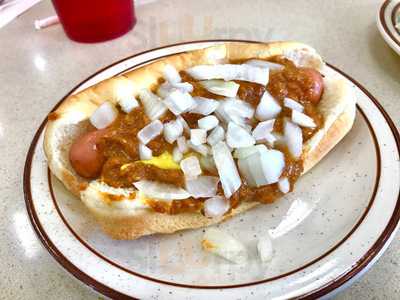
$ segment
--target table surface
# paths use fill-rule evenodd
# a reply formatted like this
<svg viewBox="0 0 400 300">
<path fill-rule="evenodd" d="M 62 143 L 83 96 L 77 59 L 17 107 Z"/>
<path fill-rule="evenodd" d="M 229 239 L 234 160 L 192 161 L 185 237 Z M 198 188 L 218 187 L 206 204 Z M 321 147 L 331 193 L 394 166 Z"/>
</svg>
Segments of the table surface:
<svg viewBox="0 0 400 300">
<path fill-rule="evenodd" d="M 34 31 L 33 20 L 55 14 L 49 0 L 40 3 L 0 30 L 0 156 L 2 160 L 0 167 L 1 192 L 0 211 L 0 299 L 98 299 L 98 295 L 76 280 L 61 268 L 42 246 L 33 231 L 26 212 L 23 194 L 22 177 L 25 157 L 32 138 L 37 128 L 51 108 L 74 86 L 97 70 L 115 61 L 138 52 L 160 46 L 185 41 L 218 38 L 230 38 L 266 41 L 271 40 L 298 40 L 314 46 L 325 59 L 357 79 L 378 99 L 389 113 L 399 129 L 400 121 L 400 83 L 398 78 L 400 71 L 400 58 L 385 44 L 378 31 L 375 22 L 376 13 L 381 1 L 377 0 L 340 0 L 333 1 L 303 0 L 257 1 L 227 0 L 217 2 L 213 0 L 148 0 L 136 8 L 138 22 L 134 30 L 122 37 L 109 42 L 94 44 L 80 44 L 68 40 L 59 25 L 40 31 Z M 387 251 L 363 278 L 348 289 L 337 296 L 338 299 L 400 299 L 400 242 L 398 234 Z"/>
</svg>

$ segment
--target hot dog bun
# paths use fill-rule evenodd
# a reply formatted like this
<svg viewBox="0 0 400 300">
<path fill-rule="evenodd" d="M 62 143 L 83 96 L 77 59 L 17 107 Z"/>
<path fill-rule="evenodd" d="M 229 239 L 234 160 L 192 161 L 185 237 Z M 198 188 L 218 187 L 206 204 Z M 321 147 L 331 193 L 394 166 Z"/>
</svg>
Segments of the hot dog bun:
<svg viewBox="0 0 400 300">
<path fill-rule="evenodd" d="M 202 227 L 217 223 L 247 210 L 259 204 L 255 202 L 243 202 L 235 209 L 221 219 L 210 219 L 199 213 L 185 213 L 171 215 L 154 212 L 143 203 L 138 193 L 134 201 L 130 198 L 135 193 L 133 189 L 116 189 L 99 182 L 91 182 L 77 175 L 71 166 L 68 158 L 71 145 L 75 139 L 90 128 L 88 119 L 96 108 L 106 100 L 116 103 L 118 86 L 127 81 L 134 82 L 135 93 L 144 88 L 150 88 L 156 84 L 166 64 L 171 64 L 178 70 L 183 70 L 195 65 L 220 63 L 227 59 L 246 59 L 255 58 L 264 59 L 277 55 L 283 55 L 290 59 L 298 66 L 310 67 L 320 71 L 324 76 L 324 92 L 318 108 L 324 119 L 324 126 L 310 139 L 305 143 L 303 149 L 304 173 L 310 169 L 328 153 L 347 133 L 351 129 L 355 116 L 355 98 L 352 87 L 344 79 L 328 70 L 320 57 L 313 48 L 303 44 L 294 42 L 277 42 L 262 44 L 228 42 L 212 47 L 166 57 L 117 77 L 110 78 L 65 99 L 61 105 L 51 114 L 45 131 L 44 148 L 51 171 L 74 195 L 78 196 L 95 216 L 105 232 L 114 239 L 134 239 L 144 235 L 156 233 L 171 233 L 179 230 Z M 109 201 L 109 194 L 124 195 L 125 201 Z"/>
</svg>

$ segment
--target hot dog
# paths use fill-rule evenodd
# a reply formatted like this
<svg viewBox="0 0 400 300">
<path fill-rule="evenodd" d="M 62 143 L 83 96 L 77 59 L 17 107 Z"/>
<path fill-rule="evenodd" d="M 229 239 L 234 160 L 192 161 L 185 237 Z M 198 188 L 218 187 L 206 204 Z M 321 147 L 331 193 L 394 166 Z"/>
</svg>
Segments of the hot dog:
<svg viewBox="0 0 400 300">
<path fill-rule="evenodd" d="M 77 173 L 79 175 L 85 178 L 96 178 L 100 173 L 105 160 L 104 156 L 98 146 L 98 142 L 104 135 L 108 131 L 104 130 L 95 130 L 84 134 L 74 141 L 70 149 L 69 154 L 69 159 L 71 164 L 73 168 Z"/>
<path fill-rule="evenodd" d="M 218 46 L 170 56 L 99 84 L 67 99 L 56 112 L 60 119 L 50 119 L 46 130 L 45 149 L 51 170 L 69 189 L 80 196 L 84 203 L 97 218 L 106 233 L 116 239 L 132 239 L 152 233 L 168 233 L 183 229 L 205 226 L 219 222 L 262 203 L 272 202 L 293 189 L 298 178 L 321 159 L 350 129 L 354 120 L 354 99 L 351 88 L 343 80 L 324 74 L 324 64 L 313 48 L 299 43 L 284 42 L 264 44 L 228 43 Z M 69 112 L 76 110 L 83 114 L 82 121 L 87 121 L 100 105 L 107 101 L 119 111 L 118 123 L 106 114 L 103 119 L 110 120 L 107 128 L 88 132 L 76 137 L 71 135 L 71 146 L 68 153 L 70 165 L 64 167 L 65 159 L 53 154 L 64 145 L 58 137 L 69 120 Z M 87 182 L 84 189 L 76 191 L 80 182 Z M 196 116 L 195 120 L 187 116 Z"/>
</svg>

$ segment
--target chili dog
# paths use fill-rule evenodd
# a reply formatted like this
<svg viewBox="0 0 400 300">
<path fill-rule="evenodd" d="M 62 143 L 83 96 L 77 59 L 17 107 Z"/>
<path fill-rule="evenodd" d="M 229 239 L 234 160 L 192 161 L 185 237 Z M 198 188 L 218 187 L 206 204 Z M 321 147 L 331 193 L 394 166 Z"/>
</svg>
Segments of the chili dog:
<svg viewBox="0 0 400 300">
<path fill-rule="evenodd" d="M 68 97 L 49 119 L 45 134 L 44 146 L 50 169 L 72 193 L 80 197 L 108 235 L 117 239 L 134 239 L 151 233 L 169 233 L 184 229 L 202 227 L 217 223 L 262 203 L 270 203 L 293 190 L 298 179 L 328 153 L 351 128 L 355 117 L 355 101 L 352 88 L 342 79 L 327 72 L 322 60 L 312 47 L 292 42 L 262 44 L 230 43 L 170 56 L 124 74 L 101 82 L 75 95 Z"/>
</svg>

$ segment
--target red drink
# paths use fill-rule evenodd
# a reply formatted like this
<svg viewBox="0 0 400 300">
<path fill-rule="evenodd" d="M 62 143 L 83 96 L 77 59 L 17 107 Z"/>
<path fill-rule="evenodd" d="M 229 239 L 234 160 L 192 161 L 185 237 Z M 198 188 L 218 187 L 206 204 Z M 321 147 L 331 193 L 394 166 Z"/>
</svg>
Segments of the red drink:
<svg viewBox="0 0 400 300">
<path fill-rule="evenodd" d="M 70 39 L 80 42 L 92 43 L 93 42 L 99 42 L 115 38 L 120 36 L 132 29 L 136 22 L 134 11 L 133 0 L 52 0 L 54 6 L 58 16 L 63 26 L 65 32 Z"/>
</svg>

